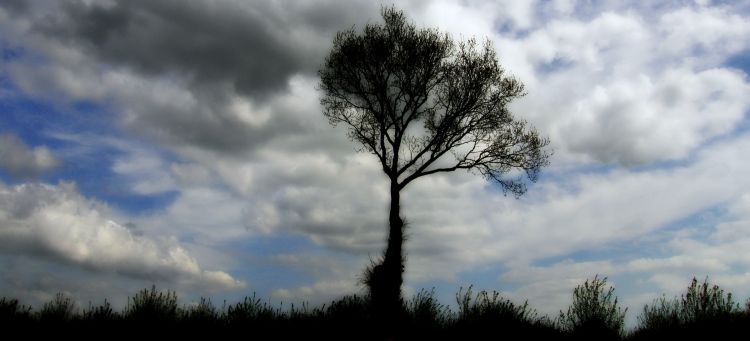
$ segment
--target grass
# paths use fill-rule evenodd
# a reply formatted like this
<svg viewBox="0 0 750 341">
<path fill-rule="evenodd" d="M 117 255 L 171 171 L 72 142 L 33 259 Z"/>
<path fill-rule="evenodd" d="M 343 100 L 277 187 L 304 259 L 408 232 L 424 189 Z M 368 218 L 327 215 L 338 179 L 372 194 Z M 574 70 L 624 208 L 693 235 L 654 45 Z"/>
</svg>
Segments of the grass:
<svg viewBox="0 0 750 341">
<path fill-rule="evenodd" d="M 99 335 L 97 331 L 113 332 L 122 336 L 140 337 L 146 335 L 191 336 L 204 335 L 212 337 L 240 334 L 250 339 L 286 339 L 309 338 L 373 340 L 396 339 L 458 339 L 545 340 L 644 340 L 725 338 L 750 332 L 750 306 L 741 308 L 731 295 L 706 280 L 701 283 L 694 279 L 684 294 L 673 299 L 659 298 L 642 310 L 635 331 L 624 333 L 623 326 L 627 310 L 620 307 L 613 287 L 609 286 L 606 279 L 597 276 L 574 288 L 572 305 L 554 319 L 541 315 L 526 302 L 513 302 L 495 291 L 474 291 L 472 287 L 460 289 L 456 296 L 457 310 L 453 310 L 436 299 L 434 290 L 422 290 L 405 302 L 397 326 L 383 327 L 373 318 L 367 296 L 349 295 L 315 308 L 305 303 L 297 306 L 273 305 L 253 294 L 234 304 L 225 303 L 219 308 L 206 297 L 188 305 L 179 306 L 176 292 L 158 290 L 154 287 L 143 289 L 130 298 L 122 311 L 114 311 L 107 300 L 97 306 L 90 304 L 80 310 L 69 296 L 59 294 L 36 311 L 12 298 L 0 298 L 0 324 L 6 331 L 43 332 L 69 332 L 76 335 Z"/>
</svg>

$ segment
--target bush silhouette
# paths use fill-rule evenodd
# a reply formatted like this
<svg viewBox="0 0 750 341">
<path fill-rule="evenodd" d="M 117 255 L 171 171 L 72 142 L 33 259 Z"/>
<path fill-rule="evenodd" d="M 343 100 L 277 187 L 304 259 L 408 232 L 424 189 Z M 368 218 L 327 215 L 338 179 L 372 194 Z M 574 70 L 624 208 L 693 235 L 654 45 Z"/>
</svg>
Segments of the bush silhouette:
<svg viewBox="0 0 750 341">
<path fill-rule="evenodd" d="M 74 318 L 76 311 L 75 303 L 71 299 L 71 298 L 62 293 L 57 293 L 53 299 L 49 302 L 45 303 L 39 313 L 39 320 L 46 323 L 61 323 L 70 321 Z"/>
<path fill-rule="evenodd" d="M 558 320 L 561 328 L 577 339 L 594 339 L 603 340 L 620 339 L 623 333 L 625 315 L 627 310 L 618 307 L 618 300 L 614 293 L 614 288 L 606 284 L 607 278 L 600 278 L 596 276 L 591 281 L 586 280 L 583 285 L 577 286 L 574 290 L 573 302 L 566 312 L 561 311 Z"/>
<path fill-rule="evenodd" d="M 458 321 L 502 321 L 506 323 L 522 323 L 532 321 L 537 318 L 537 313 L 529 307 L 527 301 L 522 305 L 518 305 L 505 298 L 501 297 L 499 292 L 495 291 L 490 292 L 483 290 L 478 293 L 474 297 L 471 285 L 465 292 L 462 287 L 456 296 L 459 309 L 458 314 Z"/>
<path fill-rule="evenodd" d="M 406 303 L 406 308 L 409 319 L 417 329 L 431 329 L 438 328 L 451 322 L 451 312 L 448 307 L 438 302 L 435 296 L 434 288 L 429 291 L 424 289 L 420 290 L 413 298 Z"/>
<path fill-rule="evenodd" d="M 184 308 L 181 312 L 180 317 L 180 321 L 187 326 L 196 327 L 209 327 L 218 325 L 220 318 L 220 313 L 213 304 L 210 299 L 201 297 L 199 302 L 196 305 Z"/>
<path fill-rule="evenodd" d="M 13 299 L 2 297 L 0 300 L 0 321 L 5 322 L 9 325 L 16 325 L 20 323 L 24 324 L 28 322 L 32 319 L 31 308 L 30 306 L 21 305 L 17 299 Z"/>
<path fill-rule="evenodd" d="M 128 298 L 128 304 L 123 315 L 127 320 L 138 323 L 157 324 L 169 324 L 175 322 L 178 316 L 178 310 L 176 292 L 158 292 L 154 285 L 149 289 L 143 289 L 132 298 Z"/>
<path fill-rule="evenodd" d="M 689 339 L 722 336 L 729 336 L 741 332 L 748 333 L 750 320 L 748 314 L 741 311 L 738 303 L 734 302 L 731 293 L 727 293 L 718 286 L 709 284 L 707 277 L 701 284 L 694 277 L 685 294 L 671 300 L 664 297 L 657 299 L 650 305 L 645 306 L 642 313 L 638 318 L 640 327 L 633 333 L 633 339 L 656 339 L 666 337 L 677 337 Z"/>
<path fill-rule="evenodd" d="M 561 334 L 549 320 L 539 316 L 537 312 L 529 306 L 527 302 L 519 305 L 501 296 L 499 292 L 495 291 L 490 292 L 483 290 L 474 295 L 471 285 L 464 291 L 462 287 L 457 294 L 458 312 L 453 326 L 451 335 L 456 339 L 471 338 L 484 338 L 488 331 L 502 335 L 506 338 L 541 339 L 548 340 L 560 338 Z"/>
<path fill-rule="evenodd" d="M 272 308 L 269 303 L 263 301 L 259 298 L 257 298 L 255 292 L 252 297 L 246 297 L 240 302 L 236 304 L 228 306 L 224 316 L 224 318 L 229 325 L 238 325 L 251 323 L 256 325 L 260 322 L 270 322 L 276 320 L 282 316 L 279 309 Z"/>
<path fill-rule="evenodd" d="M 111 322 L 120 318 L 118 313 L 114 312 L 108 300 L 105 299 L 103 304 L 99 306 L 94 306 L 90 303 L 88 308 L 83 311 L 82 318 L 84 320 L 98 323 Z"/>
</svg>

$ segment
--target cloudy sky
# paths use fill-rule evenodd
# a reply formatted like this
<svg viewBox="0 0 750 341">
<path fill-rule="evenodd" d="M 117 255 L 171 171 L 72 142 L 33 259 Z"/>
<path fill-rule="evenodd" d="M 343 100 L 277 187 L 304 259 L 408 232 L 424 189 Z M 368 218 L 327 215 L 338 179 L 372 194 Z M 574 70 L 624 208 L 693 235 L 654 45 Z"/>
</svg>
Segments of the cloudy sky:
<svg viewBox="0 0 750 341">
<path fill-rule="evenodd" d="M 320 113 L 317 73 L 337 31 L 379 21 L 380 4 L 370 1 L 128 1 L 86 0 L 44 1 L 7 0 L 0 3 L 0 239 L 0 293 L 35 305 L 65 291 L 81 302 L 101 302 L 105 297 L 120 305 L 137 290 L 152 285 L 176 290 L 187 301 L 203 295 L 230 302 L 253 292 L 273 300 L 321 302 L 357 290 L 361 269 L 384 248 L 388 199 L 387 182 L 373 156 L 357 152 L 343 127 L 332 128 Z M 541 311 L 553 313 L 568 306 L 574 286 L 595 275 L 608 276 L 633 320 L 642 305 L 663 294 L 678 295 L 694 276 L 710 279 L 744 299 L 750 296 L 750 164 L 750 95 L 750 6 L 744 1 L 412 1 L 396 3 L 420 27 L 436 27 L 460 39 L 491 39 L 505 68 L 525 83 L 529 94 L 511 106 L 515 115 L 530 122 L 551 139 L 552 163 L 523 197 L 504 196 L 500 188 L 471 173 L 438 174 L 414 182 L 402 196 L 403 212 L 408 221 L 406 292 L 433 287 L 447 304 L 460 286 L 495 289 L 516 300 L 526 299 Z"/>
</svg>

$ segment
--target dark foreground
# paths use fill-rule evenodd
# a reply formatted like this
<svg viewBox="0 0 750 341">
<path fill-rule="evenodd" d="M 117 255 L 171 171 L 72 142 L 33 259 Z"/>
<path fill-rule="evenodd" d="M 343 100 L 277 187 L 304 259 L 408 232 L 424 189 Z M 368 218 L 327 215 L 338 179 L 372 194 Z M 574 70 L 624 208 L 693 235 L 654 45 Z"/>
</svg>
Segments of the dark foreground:
<svg viewBox="0 0 750 341">
<path fill-rule="evenodd" d="M 540 315 L 526 304 L 516 304 L 493 292 L 462 290 L 457 294 L 458 311 L 454 312 L 436 300 L 432 292 L 424 290 L 406 302 L 399 316 L 391 316 L 386 319 L 373 317 L 368 299 L 362 296 L 347 296 L 320 307 L 311 308 L 305 305 L 283 309 L 271 305 L 255 297 L 247 297 L 243 301 L 218 308 L 207 299 L 179 308 L 174 292 L 159 292 L 154 288 L 143 290 L 131 298 L 123 311 L 114 311 L 106 301 L 100 305 L 79 309 L 70 298 L 59 295 L 36 311 L 12 299 L 0 298 L 0 324 L 4 337 L 71 336 L 80 339 L 164 337 L 207 337 L 213 339 L 239 336 L 244 339 L 359 340 L 639 340 L 744 340 L 750 336 L 750 307 L 741 307 L 732 301 L 732 296 L 715 286 L 693 280 L 685 294 L 671 300 L 662 298 L 645 307 L 638 316 L 639 325 L 632 331 L 624 332 L 623 325 L 626 311 L 618 307 L 613 288 L 606 286 L 606 279 L 594 278 L 575 289 L 572 306 L 555 318 Z"/>
</svg>

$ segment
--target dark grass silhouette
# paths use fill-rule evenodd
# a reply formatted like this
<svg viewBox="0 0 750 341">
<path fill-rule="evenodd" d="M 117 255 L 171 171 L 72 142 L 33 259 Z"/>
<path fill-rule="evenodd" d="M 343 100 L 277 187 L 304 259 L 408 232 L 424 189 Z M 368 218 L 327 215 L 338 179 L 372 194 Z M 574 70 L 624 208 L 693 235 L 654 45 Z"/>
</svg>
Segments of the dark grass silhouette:
<svg viewBox="0 0 750 341">
<path fill-rule="evenodd" d="M 368 296 L 348 295 L 321 306 L 272 304 L 253 295 L 233 304 L 224 303 L 219 308 L 205 297 L 192 304 L 180 306 L 175 291 L 159 291 L 154 287 L 141 290 L 132 297 L 122 311 L 115 311 L 107 300 L 97 306 L 90 304 L 81 310 L 69 296 L 60 293 L 36 311 L 14 299 L 0 297 L 0 325 L 7 336 L 20 332 L 27 336 L 51 335 L 91 339 L 112 335 L 130 338 L 155 337 L 227 337 L 237 335 L 250 339 L 403 340 L 471 340 L 480 339 L 517 340 L 673 340 L 744 339 L 750 332 L 750 306 L 742 310 L 732 296 L 706 280 L 702 284 L 694 279 L 681 297 L 670 300 L 663 297 L 644 307 L 638 319 L 639 325 L 630 333 L 623 332 L 623 321 L 627 311 L 619 307 L 613 288 L 607 285 L 606 279 L 597 276 L 574 289 L 572 305 L 555 319 L 541 315 L 526 302 L 518 304 L 493 291 L 474 292 L 472 287 L 460 289 L 456 296 L 457 311 L 437 301 L 434 290 L 421 290 L 403 304 L 396 326 L 387 330 L 380 325 Z"/>
<path fill-rule="evenodd" d="M 500 295 L 497 291 L 488 292 L 483 290 L 474 295 L 471 287 L 465 290 L 460 289 L 456 296 L 459 311 L 450 325 L 450 334 L 453 339 L 461 339 L 465 337 L 472 339 L 484 339 L 488 333 L 499 335 L 506 339 L 527 339 L 532 340 L 536 339 L 549 340 L 562 339 L 564 336 L 551 320 L 546 317 L 540 317 L 536 311 L 529 306 L 527 302 L 516 304 Z"/>
<path fill-rule="evenodd" d="M 13 299 L 2 297 L 0 300 L 0 320 L 5 324 L 10 325 L 25 324 L 32 320 L 32 308 L 29 306 L 21 305 L 17 299 Z"/>
</svg>

